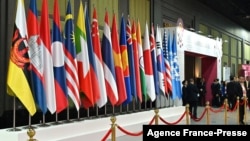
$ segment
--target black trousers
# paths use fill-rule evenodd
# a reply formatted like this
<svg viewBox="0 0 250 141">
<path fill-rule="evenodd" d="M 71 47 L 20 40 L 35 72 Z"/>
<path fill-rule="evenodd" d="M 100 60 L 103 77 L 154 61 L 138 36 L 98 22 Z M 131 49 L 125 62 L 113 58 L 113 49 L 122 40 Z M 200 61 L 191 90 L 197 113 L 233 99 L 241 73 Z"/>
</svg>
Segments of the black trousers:
<svg viewBox="0 0 250 141">
<path fill-rule="evenodd" d="M 192 101 L 188 102 L 189 104 L 189 110 L 191 114 L 191 117 L 197 118 L 197 111 L 198 101 Z"/>
</svg>

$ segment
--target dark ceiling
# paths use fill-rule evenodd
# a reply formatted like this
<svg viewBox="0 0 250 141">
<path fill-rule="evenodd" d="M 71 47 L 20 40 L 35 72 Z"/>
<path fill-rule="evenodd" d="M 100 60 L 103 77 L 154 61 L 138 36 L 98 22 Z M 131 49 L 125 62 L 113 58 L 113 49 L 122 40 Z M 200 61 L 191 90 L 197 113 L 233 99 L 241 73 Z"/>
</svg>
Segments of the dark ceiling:
<svg viewBox="0 0 250 141">
<path fill-rule="evenodd" d="M 202 3 L 214 10 L 230 19 L 244 28 L 249 31 L 250 31 L 250 0 L 198 0 Z"/>
</svg>

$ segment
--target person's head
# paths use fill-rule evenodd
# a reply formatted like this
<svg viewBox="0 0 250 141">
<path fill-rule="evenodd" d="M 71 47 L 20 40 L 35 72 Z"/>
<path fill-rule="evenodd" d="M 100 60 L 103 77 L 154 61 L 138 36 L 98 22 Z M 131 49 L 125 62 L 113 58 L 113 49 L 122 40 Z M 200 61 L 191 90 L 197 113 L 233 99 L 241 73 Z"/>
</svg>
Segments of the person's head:
<svg viewBox="0 0 250 141">
<path fill-rule="evenodd" d="M 191 78 L 189 79 L 189 83 L 194 84 L 194 80 L 195 79 Z"/>
<path fill-rule="evenodd" d="M 233 81 L 234 80 L 234 76 L 232 75 L 230 75 L 230 81 Z"/>
<path fill-rule="evenodd" d="M 242 83 L 244 83 L 245 79 L 245 77 L 244 76 L 240 76 L 239 78 L 239 82 Z"/>
<path fill-rule="evenodd" d="M 188 83 L 188 81 L 187 80 L 183 80 L 182 83 L 182 85 L 187 85 Z"/>
</svg>

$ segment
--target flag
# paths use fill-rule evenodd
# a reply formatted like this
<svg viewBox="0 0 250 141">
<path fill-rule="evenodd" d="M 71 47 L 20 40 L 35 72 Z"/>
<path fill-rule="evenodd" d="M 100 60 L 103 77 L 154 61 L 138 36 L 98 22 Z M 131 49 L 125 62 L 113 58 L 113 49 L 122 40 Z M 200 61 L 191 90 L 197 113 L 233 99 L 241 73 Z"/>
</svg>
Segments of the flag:
<svg viewBox="0 0 250 141">
<path fill-rule="evenodd" d="M 10 53 L 10 57 L 7 76 L 7 92 L 10 96 L 14 96 L 18 98 L 27 110 L 32 117 L 36 112 L 36 107 L 30 86 L 29 77 L 28 72 L 29 74 L 28 66 L 30 62 L 29 57 L 27 52 L 28 50 L 26 38 L 27 36 L 27 31 L 26 18 L 24 4 L 23 0 L 18 0 L 17 5 L 16 16 L 14 26 L 12 42 L 12 47 Z"/>
<path fill-rule="evenodd" d="M 28 21 L 27 25 L 28 29 L 28 38 L 29 50 L 31 62 L 31 70 L 32 86 L 32 90 L 35 96 L 35 99 L 37 104 L 43 113 L 44 115 L 47 111 L 47 106 L 45 90 L 43 73 L 45 68 L 44 66 L 43 53 L 43 49 L 40 37 L 38 25 L 37 12 L 36 0 L 31 0 L 30 3 L 28 12 L 28 16 L 27 21 Z"/>
<path fill-rule="evenodd" d="M 120 47 L 122 63 L 123 68 L 124 78 L 126 90 L 127 98 L 125 102 L 122 104 L 127 104 L 131 102 L 132 100 L 131 88 L 130 77 L 129 67 L 128 52 L 126 38 L 126 31 L 124 19 L 123 15 L 121 19 L 120 34 Z"/>
<path fill-rule="evenodd" d="M 83 107 L 86 108 L 93 107 L 95 103 L 94 103 L 92 86 L 91 81 L 91 77 L 90 68 L 88 51 L 86 34 L 85 23 L 85 15 L 84 15 L 82 2 L 80 2 L 80 5 L 78 15 L 77 23 L 75 31 L 76 45 L 77 62 L 78 66 L 78 73 L 80 90 L 84 95 L 81 99 Z"/>
<path fill-rule="evenodd" d="M 150 41 L 150 49 L 151 55 L 152 65 L 153 73 L 155 88 L 155 93 L 158 94 L 160 93 L 159 82 L 159 78 L 157 72 L 157 66 L 156 53 L 156 49 L 155 49 L 156 47 L 154 31 L 154 27 L 153 24 L 151 28 Z"/>
<path fill-rule="evenodd" d="M 65 38 L 65 42 L 64 40 L 66 59 L 65 57 L 66 64 L 65 62 L 66 76 L 66 81 L 68 93 L 69 96 L 72 100 L 78 112 L 80 104 L 79 87 L 79 81 L 77 73 L 77 67 L 76 52 L 74 40 L 74 35 L 73 16 L 71 13 L 71 6 L 70 1 L 68 1 L 66 14 L 65 19 L 65 27 L 64 31 L 66 32 L 64 34 Z"/>
<path fill-rule="evenodd" d="M 154 78 L 153 74 L 152 63 L 150 49 L 149 37 L 148 30 L 148 26 L 146 22 L 144 37 L 143 52 L 144 61 L 145 73 L 145 77 L 147 89 L 147 93 L 151 100 L 152 101 L 154 101 L 156 97 L 155 91 Z"/>
<path fill-rule="evenodd" d="M 165 82 L 166 80 L 165 78 L 166 74 L 165 76 L 166 71 L 164 62 L 164 58 L 162 49 L 162 45 L 161 30 L 160 31 L 158 26 L 157 25 L 156 32 L 156 50 L 157 66 L 157 72 L 159 79 L 159 85 L 160 93 L 164 95 L 165 95 Z"/>
<path fill-rule="evenodd" d="M 118 32 L 117 30 L 116 19 L 115 14 L 113 14 L 112 29 L 111 35 L 113 51 L 114 61 L 116 77 L 117 82 L 117 86 L 119 98 L 117 103 L 115 104 L 118 105 L 119 105 L 123 103 L 127 98 L 125 83 L 124 78 L 122 62 L 120 49 L 119 46 Z"/>
<path fill-rule="evenodd" d="M 179 66 L 178 62 L 177 49 L 176 39 L 176 35 L 173 33 L 172 50 L 172 58 L 171 63 L 172 69 L 171 67 L 172 82 L 174 85 L 173 84 L 173 89 L 175 89 L 173 95 L 172 93 L 172 98 L 175 100 L 177 98 L 181 99 L 182 98 L 181 83 L 180 79 Z"/>
<path fill-rule="evenodd" d="M 170 56 L 168 48 L 171 45 L 170 36 L 167 36 L 167 34 L 165 30 L 164 31 L 163 38 L 163 42 L 162 44 L 163 48 L 164 62 L 166 70 L 166 90 L 165 92 L 169 95 L 171 95 L 172 91 L 172 84 L 171 71 L 170 60 Z"/>
<path fill-rule="evenodd" d="M 66 81 L 66 77 L 65 62 L 65 58 L 64 47 L 62 42 L 61 31 L 60 18 L 58 4 L 58 0 L 55 0 L 54 3 L 53 25 L 52 36 L 52 50 L 53 68 L 55 84 L 56 105 L 56 112 L 59 113 L 66 108 L 67 108 L 68 104 L 67 88 Z"/>
<path fill-rule="evenodd" d="M 105 19 L 103 35 L 102 40 L 102 46 L 101 50 L 104 64 L 103 65 L 104 69 L 105 83 L 108 97 L 110 102 L 113 106 L 117 103 L 118 99 L 118 93 L 116 81 L 114 61 L 112 50 L 111 35 L 109 24 L 108 12 L 106 10 L 105 15 Z"/>
<path fill-rule="evenodd" d="M 97 67 L 96 65 L 94 53 L 92 41 L 90 28 L 89 17 L 87 7 L 87 5 L 85 5 L 85 22 L 87 42 L 89 58 L 90 66 L 91 80 L 93 91 L 94 96 L 93 97 L 93 98 L 95 105 L 100 98 L 101 92 L 99 86 L 98 78 L 97 73 Z"/>
<path fill-rule="evenodd" d="M 133 47 L 131 33 L 131 25 L 129 17 L 127 20 L 126 31 L 126 33 L 127 46 L 128 54 L 129 66 L 130 76 L 131 92 L 133 98 L 137 99 L 136 93 L 137 95 L 136 88 L 136 82 L 134 60 L 134 56 Z"/>
<path fill-rule="evenodd" d="M 100 99 L 97 101 L 97 105 L 100 107 L 103 107 L 107 102 L 107 93 L 105 83 L 104 73 L 103 68 L 103 63 L 101 51 L 101 47 L 100 43 L 98 23 L 96 11 L 95 7 L 93 13 L 92 30 L 92 34 L 91 32 L 93 44 L 94 54 L 97 70 L 97 74 L 99 85 L 100 91 L 101 91 L 100 95 Z"/>
<path fill-rule="evenodd" d="M 144 94 L 144 99 L 147 100 L 147 96 L 146 83 L 145 77 L 144 62 L 143 51 L 141 38 L 141 34 L 140 23 L 138 19 L 137 26 L 136 34 L 137 36 L 137 41 L 138 49 L 139 59 L 140 73 L 141 89 L 143 96 Z"/>
<path fill-rule="evenodd" d="M 141 85 L 140 74 L 139 59 L 138 47 L 137 42 L 136 27 L 135 23 L 133 20 L 132 29 L 132 42 L 133 46 L 132 44 L 133 49 L 134 65 L 135 77 L 136 83 L 136 87 L 137 97 L 138 97 L 140 102 L 142 102 L 142 98 Z"/>
<path fill-rule="evenodd" d="M 55 86 L 54 79 L 53 66 L 52 54 L 51 53 L 52 51 L 51 46 L 50 27 L 48 11 L 48 4 L 47 0 L 43 0 L 42 5 L 40 29 L 40 33 L 42 44 L 43 51 L 44 67 L 43 73 L 45 90 L 47 105 L 48 110 L 53 114 L 56 110 L 56 105 Z"/>
</svg>

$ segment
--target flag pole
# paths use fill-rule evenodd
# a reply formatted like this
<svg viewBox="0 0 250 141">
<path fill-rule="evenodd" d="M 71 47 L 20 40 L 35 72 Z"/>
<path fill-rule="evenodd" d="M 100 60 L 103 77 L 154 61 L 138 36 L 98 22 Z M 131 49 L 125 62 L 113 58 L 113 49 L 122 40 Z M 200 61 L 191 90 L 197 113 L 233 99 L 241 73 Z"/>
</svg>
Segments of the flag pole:
<svg viewBox="0 0 250 141">
<path fill-rule="evenodd" d="M 129 110 L 129 104 L 127 104 L 126 106 L 127 110 L 126 108 L 128 114 Z"/>
<path fill-rule="evenodd" d="M 141 111 L 141 104 L 143 103 L 139 102 L 138 101 L 139 107 L 139 111 Z"/>
<path fill-rule="evenodd" d="M 29 115 L 28 119 L 29 117 L 28 126 L 24 127 L 24 129 L 35 129 L 37 127 L 32 126 L 31 123 L 31 115 L 29 113 Z"/>
<path fill-rule="evenodd" d="M 120 113 L 122 113 L 122 105 L 120 105 Z"/>
<path fill-rule="evenodd" d="M 107 107 L 105 103 L 105 105 L 104 109 L 105 107 L 104 111 L 104 115 L 107 116 Z"/>
<path fill-rule="evenodd" d="M 145 95 L 145 104 L 144 102 L 145 106 L 144 109 L 147 110 L 147 99 Z"/>
<path fill-rule="evenodd" d="M 42 127 L 46 127 L 50 125 L 48 124 L 46 124 L 45 121 L 45 114 L 43 114 L 43 120 L 41 125 L 38 126 Z"/>
<path fill-rule="evenodd" d="M 112 108 L 113 107 L 112 112 L 113 116 L 115 113 L 115 109 L 113 104 Z"/>
<path fill-rule="evenodd" d="M 89 111 L 89 107 L 87 110 L 87 116 L 89 119 L 90 116 Z"/>
<path fill-rule="evenodd" d="M 96 116 L 97 118 L 99 113 L 98 112 L 98 106 L 96 104 Z"/>
<path fill-rule="evenodd" d="M 13 128 L 7 131 L 21 131 L 21 129 L 16 128 L 16 123 L 15 125 L 16 119 L 16 96 L 14 96 L 13 99 Z"/>
<path fill-rule="evenodd" d="M 60 122 L 58 120 L 58 113 L 55 113 L 55 117 L 56 119 L 54 125 L 60 124 Z"/>
<path fill-rule="evenodd" d="M 67 108 L 67 118 L 66 123 L 70 123 L 71 122 L 69 116 L 69 105 Z"/>
<path fill-rule="evenodd" d="M 133 98 L 133 111 L 135 111 L 135 98 Z"/>
</svg>

